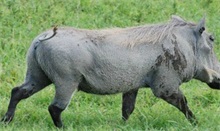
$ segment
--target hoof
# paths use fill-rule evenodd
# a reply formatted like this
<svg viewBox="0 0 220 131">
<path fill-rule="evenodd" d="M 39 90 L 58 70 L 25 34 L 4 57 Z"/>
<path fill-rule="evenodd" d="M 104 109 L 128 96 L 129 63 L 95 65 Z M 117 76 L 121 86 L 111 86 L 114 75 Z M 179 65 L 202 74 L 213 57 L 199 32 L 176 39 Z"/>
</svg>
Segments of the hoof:
<svg viewBox="0 0 220 131">
<path fill-rule="evenodd" d="M 122 116 L 122 120 L 126 122 L 128 119 L 128 117 L 126 117 Z"/>
<path fill-rule="evenodd" d="M 3 122 L 7 124 L 11 122 L 13 119 L 14 115 L 7 115 L 7 114 L 0 120 Z"/>
</svg>

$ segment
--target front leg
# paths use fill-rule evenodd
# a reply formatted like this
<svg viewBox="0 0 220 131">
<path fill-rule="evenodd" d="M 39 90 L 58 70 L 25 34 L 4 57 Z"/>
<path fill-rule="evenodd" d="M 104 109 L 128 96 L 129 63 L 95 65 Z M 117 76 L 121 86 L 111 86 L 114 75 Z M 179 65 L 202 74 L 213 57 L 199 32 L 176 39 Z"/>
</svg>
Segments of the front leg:
<svg viewBox="0 0 220 131">
<path fill-rule="evenodd" d="M 165 95 L 160 96 L 161 98 L 170 104 L 174 106 L 180 110 L 190 122 L 191 123 L 194 125 L 195 124 L 197 124 L 196 118 L 195 117 L 191 110 L 189 108 L 187 104 L 187 102 L 186 98 L 182 93 L 180 90 L 176 93 L 173 93 L 170 95 L 169 96 Z"/>
<path fill-rule="evenodd" d="M 126 121 L 132 113 L 134 109 L 135 105 L 136 98 L 138 91 L 139 90 L 133 90 L 125 93 L 123 93 L 123 97 L 122 100 L 123 98 L 122 105 L 122 119 Z"/>
<path fill-rule="evenodd" d="M 173 77 L 176 75 L 171 73 L 173 72 L 166 72 L 166 75 L 160 74 L 156 74 L 152 85 L 151 87 L 152 91 L 156 97 L 158 97 L 164 100 L 170 104 L 174 106 L 179 109 L 192 124 L 197 124 L 196 119 L 192 112 L 189 108 L 187 104 L 187 102 L 186 98 L 182 93 L 179 88 L 179 86 L 181 82 L 177 77 Z"/>
</svg>

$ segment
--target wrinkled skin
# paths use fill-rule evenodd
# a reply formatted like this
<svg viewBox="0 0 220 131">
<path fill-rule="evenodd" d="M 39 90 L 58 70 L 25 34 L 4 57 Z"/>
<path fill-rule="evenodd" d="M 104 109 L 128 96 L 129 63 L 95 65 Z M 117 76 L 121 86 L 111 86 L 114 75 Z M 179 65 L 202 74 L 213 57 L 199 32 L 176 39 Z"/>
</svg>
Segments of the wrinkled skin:
<svg viewBox="0 0 220 131">
<path fill-rule="evenodd" d="M 191 123 L 196 124 L 196 119 L 192 112 L 188 107 L 186 98 L 179 88 L 181 84 L 194 78 L 206 83 L 213 89 L 220 89 L 220 69 L 219 63 L 214 53 L 213 48 L 214 38 L 205 31 L 205 20 L 203 19 L 196 25 L 187 22 L 177 16 L 173 16 L 171 23 L 173 22 L 172 31 L 165 37 L 153 44 L 144 39 L 148 37 L 138 31 L 143 30 L 146 32 L 153 28 L 142 27 L 123 29 L 92 31 L 94 30 L 81 30 L 70 28 L 59 28 L 51 34 L 51 30 L 43 33 L 34 40 L 28 52 L 27 57 L 28 68 L 25 81 L 22 85 L 12 89 L 10 102 L 6 113 L 2 120 L 7 123 L 13 119 L 16 107 L 20 100 L 25 99 L 44 88 L 52 83 L 55 85 L 56 91 L 54 99 L 48 109 L 54 123 L 56 127 L 63 127 L 61 116 L 62 111 L 67 107 L 71 99 L 73 92 L 77 90 L 95 94 L 109 94 L 122 93 L 122 119 L 127 120 L 134 110 L 137 93 L 139 88 L 149 86 L 155 96 L 164 100 L 179 109 Z M 123 46 L 133 42 L 136 46 L 131 47 Z"/>
</svg>

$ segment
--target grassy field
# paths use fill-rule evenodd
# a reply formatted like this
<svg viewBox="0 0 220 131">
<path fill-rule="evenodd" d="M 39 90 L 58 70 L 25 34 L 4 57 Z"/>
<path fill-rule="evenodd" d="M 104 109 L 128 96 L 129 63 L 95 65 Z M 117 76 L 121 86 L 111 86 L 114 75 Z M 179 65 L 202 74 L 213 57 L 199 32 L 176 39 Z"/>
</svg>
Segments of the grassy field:
<svg viewBox="0 0 220 131">
<path fill-rule="evenodd" d="M 10 93 L 12 88 L 22 83 L 26 70 L 26 52 L 33 38 L 43 31 L 54 25 L 63 26 L 71 26 L 79 28 L 87 28 L 92 29 L 103 28 L 124 27 L 142 25 L 149 23 L 159 23 L 168 21 L 173 14 L 179 15 L 187 20 L 197 22 L 206 14 L 207 29 L 214 34 L 216 40 L 215 49 L 218 58 L 220 58 L 220 16 L 220 7 L 219 0 L 187 0 L 157 0 L 153 1 L 147 0 L 87 0 L 46 0 L 0 0 L 0 116 L 3 116 L 6 111 L 10 97 Z M 153 96 L 152 92 L 148 89 L 141 89 L 137 98 L 136 108 L 128 121 L 124 123 L 121 119 L 121 94 L 106 96 L 93 95 L 80 92 L 76 93 L 71 102 L 69 107 L 63 112 L 62 116 L 65 126 L 64 130 L 127 130 L 165 130 L 174 131 L 178 130 L 193 131 L 216 131 L 220 130 L 220 91 L 210 89 L 207 85 L 195 80 L 182 85 L 181 89 L 185 94 L 188 99 L 189 106 L 196 116 L 199 122 L 198 126 L 192 126 L 177 109 L 163 101 Z M 14 120 L 8 126 L 0 122 L 0 130 L 22 131 L 57 130 L 54 126 L 47 110 L 48 106 L 52 100 L 54 95 L 54 86 L 52 85 L 28 99 L 19 103 Z"/>
</svg>

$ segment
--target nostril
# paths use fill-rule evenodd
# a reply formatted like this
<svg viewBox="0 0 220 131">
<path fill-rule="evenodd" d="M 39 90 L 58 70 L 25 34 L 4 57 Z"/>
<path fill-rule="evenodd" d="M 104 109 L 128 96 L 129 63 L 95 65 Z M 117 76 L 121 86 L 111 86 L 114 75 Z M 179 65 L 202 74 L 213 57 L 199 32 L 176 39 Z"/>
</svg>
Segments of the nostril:
<svg viewBox="0 0 220 131">
<path fill-rule="evenodd" d="M 35 84 L 31 84 L 32 87 L 36 85 Z"/>
</svg>

